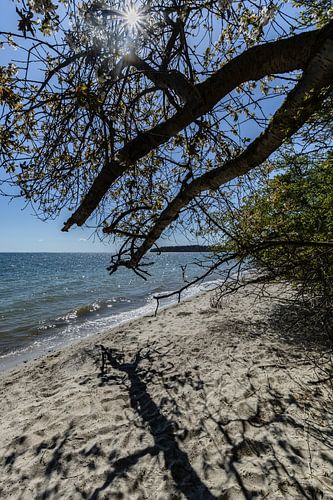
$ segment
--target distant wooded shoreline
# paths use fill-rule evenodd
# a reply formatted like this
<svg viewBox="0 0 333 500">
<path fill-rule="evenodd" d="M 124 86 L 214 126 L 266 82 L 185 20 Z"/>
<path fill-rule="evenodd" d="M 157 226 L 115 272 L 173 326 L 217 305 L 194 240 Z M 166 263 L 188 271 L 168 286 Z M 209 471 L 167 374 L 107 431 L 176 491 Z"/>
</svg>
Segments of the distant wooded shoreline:
<svg viewBox="0 0 333 500">
<path fill-rule="evenodd" d="M 164 246 L 157 248 L 151 249 L 150 251 L 154 253 L 176 252 L 211 252 L 212 250 L 210 246 L 198 245 L 186 245 L 184 246 Z"/>
</svg>

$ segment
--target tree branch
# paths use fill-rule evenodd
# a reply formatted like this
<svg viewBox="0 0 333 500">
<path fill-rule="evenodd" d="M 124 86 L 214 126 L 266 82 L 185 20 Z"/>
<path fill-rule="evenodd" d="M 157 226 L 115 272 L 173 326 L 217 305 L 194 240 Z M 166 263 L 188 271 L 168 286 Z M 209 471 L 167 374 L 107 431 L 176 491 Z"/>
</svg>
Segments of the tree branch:
<svg viewBox="0 0 333 500">
<path fill-rule="evenodd" d="M 333 241 L 324 242 L 320 241 L 285 240 L 284 240 L 270 240 L 268 241 L 264 241 L 259 244 L 254 246 L 252 245 L 248 248 L 245 255 L 237 251 L 229 253 L 222 253 L 222 255 L 217 258 L 216 262 L 212 262 L 207 270 L 198 276 L 189 281 L 177 290 L 170 292 L 162 293 L 154 296 L 154 298 L 157 302 L 155 313 L 156 317 L 161 300 L 178 295 L 178 302 L 180 302 L 181 294 L 183 292 L 194 285 L 201 282 L 219 268 L 224 265 L 239 259 L 241 260 L 237 264 L 238 269 L 240 269 L 240 262 L 242 263 L 250 256 L 259 254 L 262 252 L 271 248 L 280 247 L 306 248 L 310 247 L 319 248 L 328 248 L 333 250 Z M 267 276 L 255 275 L 257 276 L 253 279 L 240 282 L 237 289 L 249 284 L 260 283 L 267 281 Z M 271 273 L 269 276 L 270 280 L 279 277 L 275 274 Z M 227 277 L 230 280 L 230 269 L 226 269 Z"/>
<path fill-rule="evenodd" d="M 165 69 L 161 70 L 156 70 L 153 68 L 146 62 L 140 59 L 136 54 L 132 53 L 125 56 L 124 60 L 124 64 L 133 66 L 140 71 L 158 87 L 161 89 L 169 90 L 173 90 L 185 103 L 190 101 L 190 99 L 196 98 L 197 100 L 201 99 L 200 93 L 196 92 L 196 88 L 189 81 L 181 72 L 174 70 L 169 70 Z"/>
<path fill-rule="evenodd" d="M 322 29 L 300 34 L 289 38 L 251 48 L 227 63 L 213 75 L 205 81 L 194 86 L 194 92 L 200 94 L 202 99 L 199 105 L 197 99 L 187 103 L 184 107 L 168 120 L 139 135 L 125 145 L 111 162 L 104 165 L 78 208 L 64 225 L 62 231 L 68 231 L 73 224 L 80 226 L 86 221 L 99 204 L 112 184 L 132 165 L 151 151 L 166 142 L 198 118 L 211 111 L 215 105 L 235 88 L 246 81 L 259 80 L 267 75 L 288 72 L 304 68 L 322 40 L 329 36 L 333 36 L 333 21 Z"/>
<path fill-rule="evenodd" d="M 229 161 L 220 167 L 210 171 L 188 184 L 187 188 L 181 190 L 178 194 L 161 214 L 148 234 L 140 247 L 132 256 L 126 265 L 130 267 L 135 267 L 144 255 L 161 235 L 164 230 L 178 217 L 180 212 L 191 200 L 204 191 L 217 189 L 223 184 L 235 178 L 243 175 L 266 160 L 286 139 L 292 136 L 319 107 L 324 97 L 323 89 L 333 81 L 333 39 L 328 39 L 319 52 L 311 61 L 300 81 L 287 97 L 281 107 L 275 114 L 270 124 L 264 132 L 250 144 L 248 148 L 237 157 Z M 329 91 L 333 90 L 332 85 Z"/>
</svg>

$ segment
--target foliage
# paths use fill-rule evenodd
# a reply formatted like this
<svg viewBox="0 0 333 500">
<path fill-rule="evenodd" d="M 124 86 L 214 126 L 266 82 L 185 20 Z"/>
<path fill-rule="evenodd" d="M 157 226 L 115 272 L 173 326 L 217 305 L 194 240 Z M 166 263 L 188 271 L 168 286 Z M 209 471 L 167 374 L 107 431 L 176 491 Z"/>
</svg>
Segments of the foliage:
<svg viewBox="0 0 333 500">
<path fill-rule="evenodd" d="M 36 207 L 41 218 L 57 217 L 64 208 L 73 212 L 64 229 L 90 221 L 103 238 L 120 238 L 121 249 L 111 270 L 121 265 L 137 269 L 142 258 L 167 228 L 182 224 L 184 229 L 198 228 L 207 218 L 200 208 L 202 202 L 207 207 L 222 203 L 221 191 L 228 189 L 228 183 L 260 164 L 285 141 L 294 138 L 320 152 L 331 145 L 329 116 L 316 115 L 332 97 L 332 63 L 320 65 L 321 77 L 316 68 L 316 78 L 311 64 L 318 64 L 317 53 L 323 50 L 332 38 L 331 1 L 316 0 L 307 14 L 308 1 L 268 0 L 235 1 L 159 0 L 130 2 L 117 0 L 90 0 L 81 3 L 75 0 L 18 0 L 12 3 L 16 7 L 18 26 L 15 32 L 0 31 L 0 45 L 11 62 L 0 67 L 0 167 L 4 171 L 2 190 L 8 194 L 17 192 Z"/>
<path fill-rule="evenodd" d="M 248 193 L 242 200 L 238 209 L 230 212 L 218 221 L 225 226 L 230 236 L 227 242 L 218 249 L 237 252 L 240 259 L 251 259 L 264 275 L 266 280 L 284 280 L 293 284 L 302 298 L 331 317 L 333 302 L 333 158 L 330 154 L 325 161 L 319 162 L 307 155 L 292 155 L 288 153 L 275 165 L 278 173 L 260 176 L 260 188 Z"/>
<path fill-rule="evenodd" d="M 333 12 L 333 8 L 331 0 L 294 0 L 294 5 L 297 7 L 303 7 L 303 9 L 301 17 L 306 24 L 308 22 L 317 23 L 317 25 L 322 26 L 332 18 Z"/>
<path fill-rule="evenodd" d="M 236 235 L 241 234 L 252 246 L 263 240 L 268 240 L 276 238 L 287 238 L 291 240 L 328 241 L 333 240 L 333 161 L 332 157 L 321 163 L 315 163 L 315 159 L 307 156 L 295 156 L 285 155 L 279 164 L 277 161 L 274 165 L 279 173 L 271 177 L 262 177 L 262 186 L 248 197 L 244 199 L 243 205 L 235 218 L 231 222 Z"/>
</svg>

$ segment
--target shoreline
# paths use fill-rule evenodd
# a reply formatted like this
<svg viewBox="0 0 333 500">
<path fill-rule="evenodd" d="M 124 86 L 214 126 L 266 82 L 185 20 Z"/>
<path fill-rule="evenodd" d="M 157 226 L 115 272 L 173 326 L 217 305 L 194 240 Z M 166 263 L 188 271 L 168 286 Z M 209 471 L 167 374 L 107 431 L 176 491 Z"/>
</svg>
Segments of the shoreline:
<svg viewBox="0 0 333 500">
<path fill-rule="evenodd" d="M 28 344 L 26 348 L 19 348 L 15 351 L 0 354 L 0 375 L 21 366 L 31 362 L 36 361 L 51 353 L 64 349 L 69 346 L 74 345 L 86 339 L 93 339 L 110 332 L 122 325 L 136 320 L 143 317 L 149 317 L 154 314 L 156 307 L 156 300 L 151 299 L 145 305 L 134 308 L 124 312 L 119 312 L 108 317 L 100 318 L 105 321 L 112 320 L 112 324 L 102 327 L 101 331 L 96 332 L 94 328 L 90 334 L 88 330 L 80 336 L 67 338 L 62 336 L 63 332 L 60 331 L 51 336 L 47 334 L 41 336 L 42 345 L 37 342 Z M 181 298 L 181 302 L 186 301 L 206 293 L 212 288 L 216 287 L 216 280 L 204 282 L 190 290 Z M 158 309 L 160 311 L 178 304 L 177 297 L 175 294 L 175 298 L 169 299 L 161 303 Z M 79 326 L 84 327 L 88 324 L 88 319 Z M 95 318 L 94 322 L 98 323 L 98 318 Z M 52 345 L 47 344 L 51 339 Z M 162 293 L 168 293 L 167 291 Z"/>
<path fill-rule="evenodd" d="M 0 461 L 2 469 L 1 498 L 128 498 L 132 499 L 211 498 L 272 498 L 332 498 L 333 486 L 330 472 L 333 461 L 329 398 L 325 386 L 316 385 L 316 374 L 309 360 L 310 348 L 307 353 L 281 321 L 276 324 L 272 312 L 278 305 L 276 300 L 265 297 L 256 300 L 245 291 L 225 299 L 222 310 L 209 307 L 210 291 L 162 310 L 154 317 L 141 317 L 118 326 L 107 333 L 85 339 L 0 375 L 0 392 L 3 404 L 0 420 Z"/>
<path fill-rule="evenodd" d="M 16 366 L 22 362 L 36 358 L 86 337 L 108 331 L 117 324 L 151 312 L 155 305 L 152 295 L 162 292 L 175 290 L 184 283 L 181 268 L 191 258 L 191 254 L 176 253 L 171 256 L 165 255 L 152 257 L 151 279 L 145 281 L 124 269 L 110 280 L 106 268 L 109 262 L 107 254 L 85 254 L 57 253 L 52 257 L 45 254 L 37 255 L 29 253 L 23 254 L 1 254 L 0 301 L 0 372 Z M 194 264 L 189 264 L 187 275 L 189 279 L 196 270 Z M 211 275 L 210 280 L 217 279 Z"/>
</svg>

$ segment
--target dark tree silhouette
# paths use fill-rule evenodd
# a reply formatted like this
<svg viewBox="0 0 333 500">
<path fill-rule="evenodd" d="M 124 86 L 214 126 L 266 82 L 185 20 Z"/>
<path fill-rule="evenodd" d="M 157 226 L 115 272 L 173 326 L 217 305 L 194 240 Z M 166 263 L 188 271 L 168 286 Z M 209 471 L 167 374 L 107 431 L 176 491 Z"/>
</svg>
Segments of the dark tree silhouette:
<svg viewBox="0 0 333 500">
<path fill-rule="evenodd" d="M 56 217 L 64 206 L 73 212 L 63 227 L 64 231 L 93 219 L 103 235 L 121 238 L 121 247 L 109 266 L 112 273 L 121 265 L 144 273 L 141 260 L 165 231 L 177 222 L 188 228 L 198 228 L 206 217 L 197 201 L 203 197 L 206 208 L 218 201 L 225 187 L 264 162 L 288 140 L 304 132 L 307 123 L 312 123 L 313 133 L 307 128 L 307 138 L 318 144 L 317 117 L 331 99 L 333 70 L 333 40 L 332 3 L 326 0 L 298 1 L 253 0 L 241 2 L 229 0 L 213 1 L 154 0 L 132 4 L 108 0 L 91 0 L 80 6 L 75 0 L 62 3 L 45 0 L 34 0 L 27 3 L 18 1 L 18 33 L 1 32 L 0 36 L 8 54 L 14 44 L 20 63 L 2 66 L 0 76 L 0 97 L 2 104 L 0 161 L 7 174 L 6 182 L 19 187 L 21 196 L 32 202 L 42 217 Z"/>
</svg>

